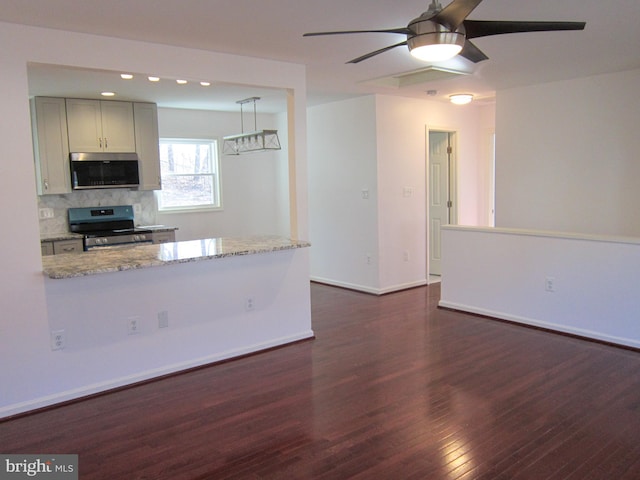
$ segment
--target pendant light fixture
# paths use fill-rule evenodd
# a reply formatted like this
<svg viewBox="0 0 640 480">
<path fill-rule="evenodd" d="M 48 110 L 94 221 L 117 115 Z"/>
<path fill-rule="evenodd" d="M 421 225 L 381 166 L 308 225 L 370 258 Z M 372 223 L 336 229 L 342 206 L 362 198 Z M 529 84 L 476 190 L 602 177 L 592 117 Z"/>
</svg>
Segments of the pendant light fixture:
<svg viewBox="0 0 640 480">
<path fill-rule="evenodd" d="M 256 102 L 261 97 L 252 97 L 235 102 L 240 104 L 241 124 L 242 134 L 227 136 L 223 137 L 223 154 L 228 155 L 236 155 L 264 151 L 272 151 L 281 149 L 279 139 L 277 134 L 277 130 L 257 130 Z M 243 105 L 253 102 L 254 131 L 246 133 L 244 131 L 244 118 Z"/>
</svg>

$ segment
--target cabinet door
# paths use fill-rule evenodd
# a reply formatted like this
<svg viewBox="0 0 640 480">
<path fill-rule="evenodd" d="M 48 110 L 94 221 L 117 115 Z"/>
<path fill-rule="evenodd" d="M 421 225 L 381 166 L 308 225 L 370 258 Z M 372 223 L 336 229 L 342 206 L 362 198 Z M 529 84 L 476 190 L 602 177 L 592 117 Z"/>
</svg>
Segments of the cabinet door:
<svg viewBox="0 0 640 480">
<path fill-rule="evenodd" d="M 103 151 L 103 146 L 102 123 L 100 101 L 96 100 L 74 99 L 66 99 L 67 120 L 69 141 L 69 150 L 72 152 L 99 152 Z"/>
<path fill-rule="evenodd" d="M 100 102 L 101 108 L 102 130 L 103 145 L 104 151 L 113 152 L 136 152 L 136 145 L 134 129 L 134 121 L 133 106 L 131 102 L 108 101 Z"/>
<path fill-rule="evenodd" d="M 41 242 L 41 255 L 43 256 L 50 255 L 54 255 L 53 242 L 47 241 L 45 242 Z"/>
<path fill-rule="evenodd" d="M 36 167 L 37 190 L 39 195 L 50 194 L 62 194 L 71 192 L 69 164 L 69 152 L 67 132 L 65 101 L 60 98 L 36 97 L 32 102 L 32 117 L 34 141 L 34 152 Z"/>
<path fill-rule="evenodd" d="M 161 189 L 161 179 L 159 153 L 159 141 L 158 128 L 157 105 L 149 103 L 133 103 L 134 113 L 136 152 L 138 153 L 140 164 L 140 190 L 157 190 Z"/>
</svg>

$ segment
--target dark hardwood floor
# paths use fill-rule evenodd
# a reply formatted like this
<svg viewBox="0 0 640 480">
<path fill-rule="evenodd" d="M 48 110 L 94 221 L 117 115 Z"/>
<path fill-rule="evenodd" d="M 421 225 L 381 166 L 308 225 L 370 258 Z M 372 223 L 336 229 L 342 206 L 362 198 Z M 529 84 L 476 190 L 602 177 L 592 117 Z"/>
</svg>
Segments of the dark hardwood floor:
<svg viewBox="0 0 640 480">
<path fill-rule="evenodd" d="M 0 453 L 78 453 L 81 479 L 493 479 L 640 479 L 640 353 L 437 308 L 439 285 L 419 288 L 380 297 L 314 284 L 311 291 L 315 339 L 0 423 Z"/>
</svg>

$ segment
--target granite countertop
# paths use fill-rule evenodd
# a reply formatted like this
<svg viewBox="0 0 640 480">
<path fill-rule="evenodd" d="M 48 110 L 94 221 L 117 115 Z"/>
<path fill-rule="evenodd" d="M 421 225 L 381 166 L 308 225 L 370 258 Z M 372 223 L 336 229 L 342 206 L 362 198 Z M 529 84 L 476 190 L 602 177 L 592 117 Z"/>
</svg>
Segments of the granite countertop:
<svg viewBox="0 0 640 480">
<path fill-rule="evenodd" d="M 153 232 L 160 232 L 173 231 L 178 230 L 178 228 L 164 225 L 137 225 L 136 228 L 138 228 L 150 230 Z"/>
<path fill-rule="evenodd" d="M 61 233 L 55 233 L 43 234 L 40 238 L 41 242 L 53 241 L 70 240 L 83 240 L 83 235 L 70 232 L 63 232 Z"/>
<path fill-rule="evenodd" d="M 235 256 L 256 254 L 308 247 L 311 243 L 277 236 L 254 236 L 243 238 L 215 238 L 159 244 L 100 248 L 81 253 L 44 256 L 42 260 L 44 274 L 52 279 L 60 279 L 93 275 L 103 273 L 145 268 L 207 260 Z"/>
</svg>

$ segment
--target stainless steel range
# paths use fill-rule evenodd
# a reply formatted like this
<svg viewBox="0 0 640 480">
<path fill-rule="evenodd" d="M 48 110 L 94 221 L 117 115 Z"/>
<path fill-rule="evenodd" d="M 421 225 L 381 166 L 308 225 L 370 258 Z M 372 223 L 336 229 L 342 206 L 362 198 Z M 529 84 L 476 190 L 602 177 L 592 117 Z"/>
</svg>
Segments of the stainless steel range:
<svg viewBox="0 0 640 480">
<path fill-rule="evenodd" d="M 134 227 L 134 215 L 133 206 L 129 205 L 118 206 L 71 208 L 68 211 L 69 227 L 71 232 L 84 235 L 84 250 L 115 246 L 152 243 L 152 230 L 138 228 Z"/>
</svg>

